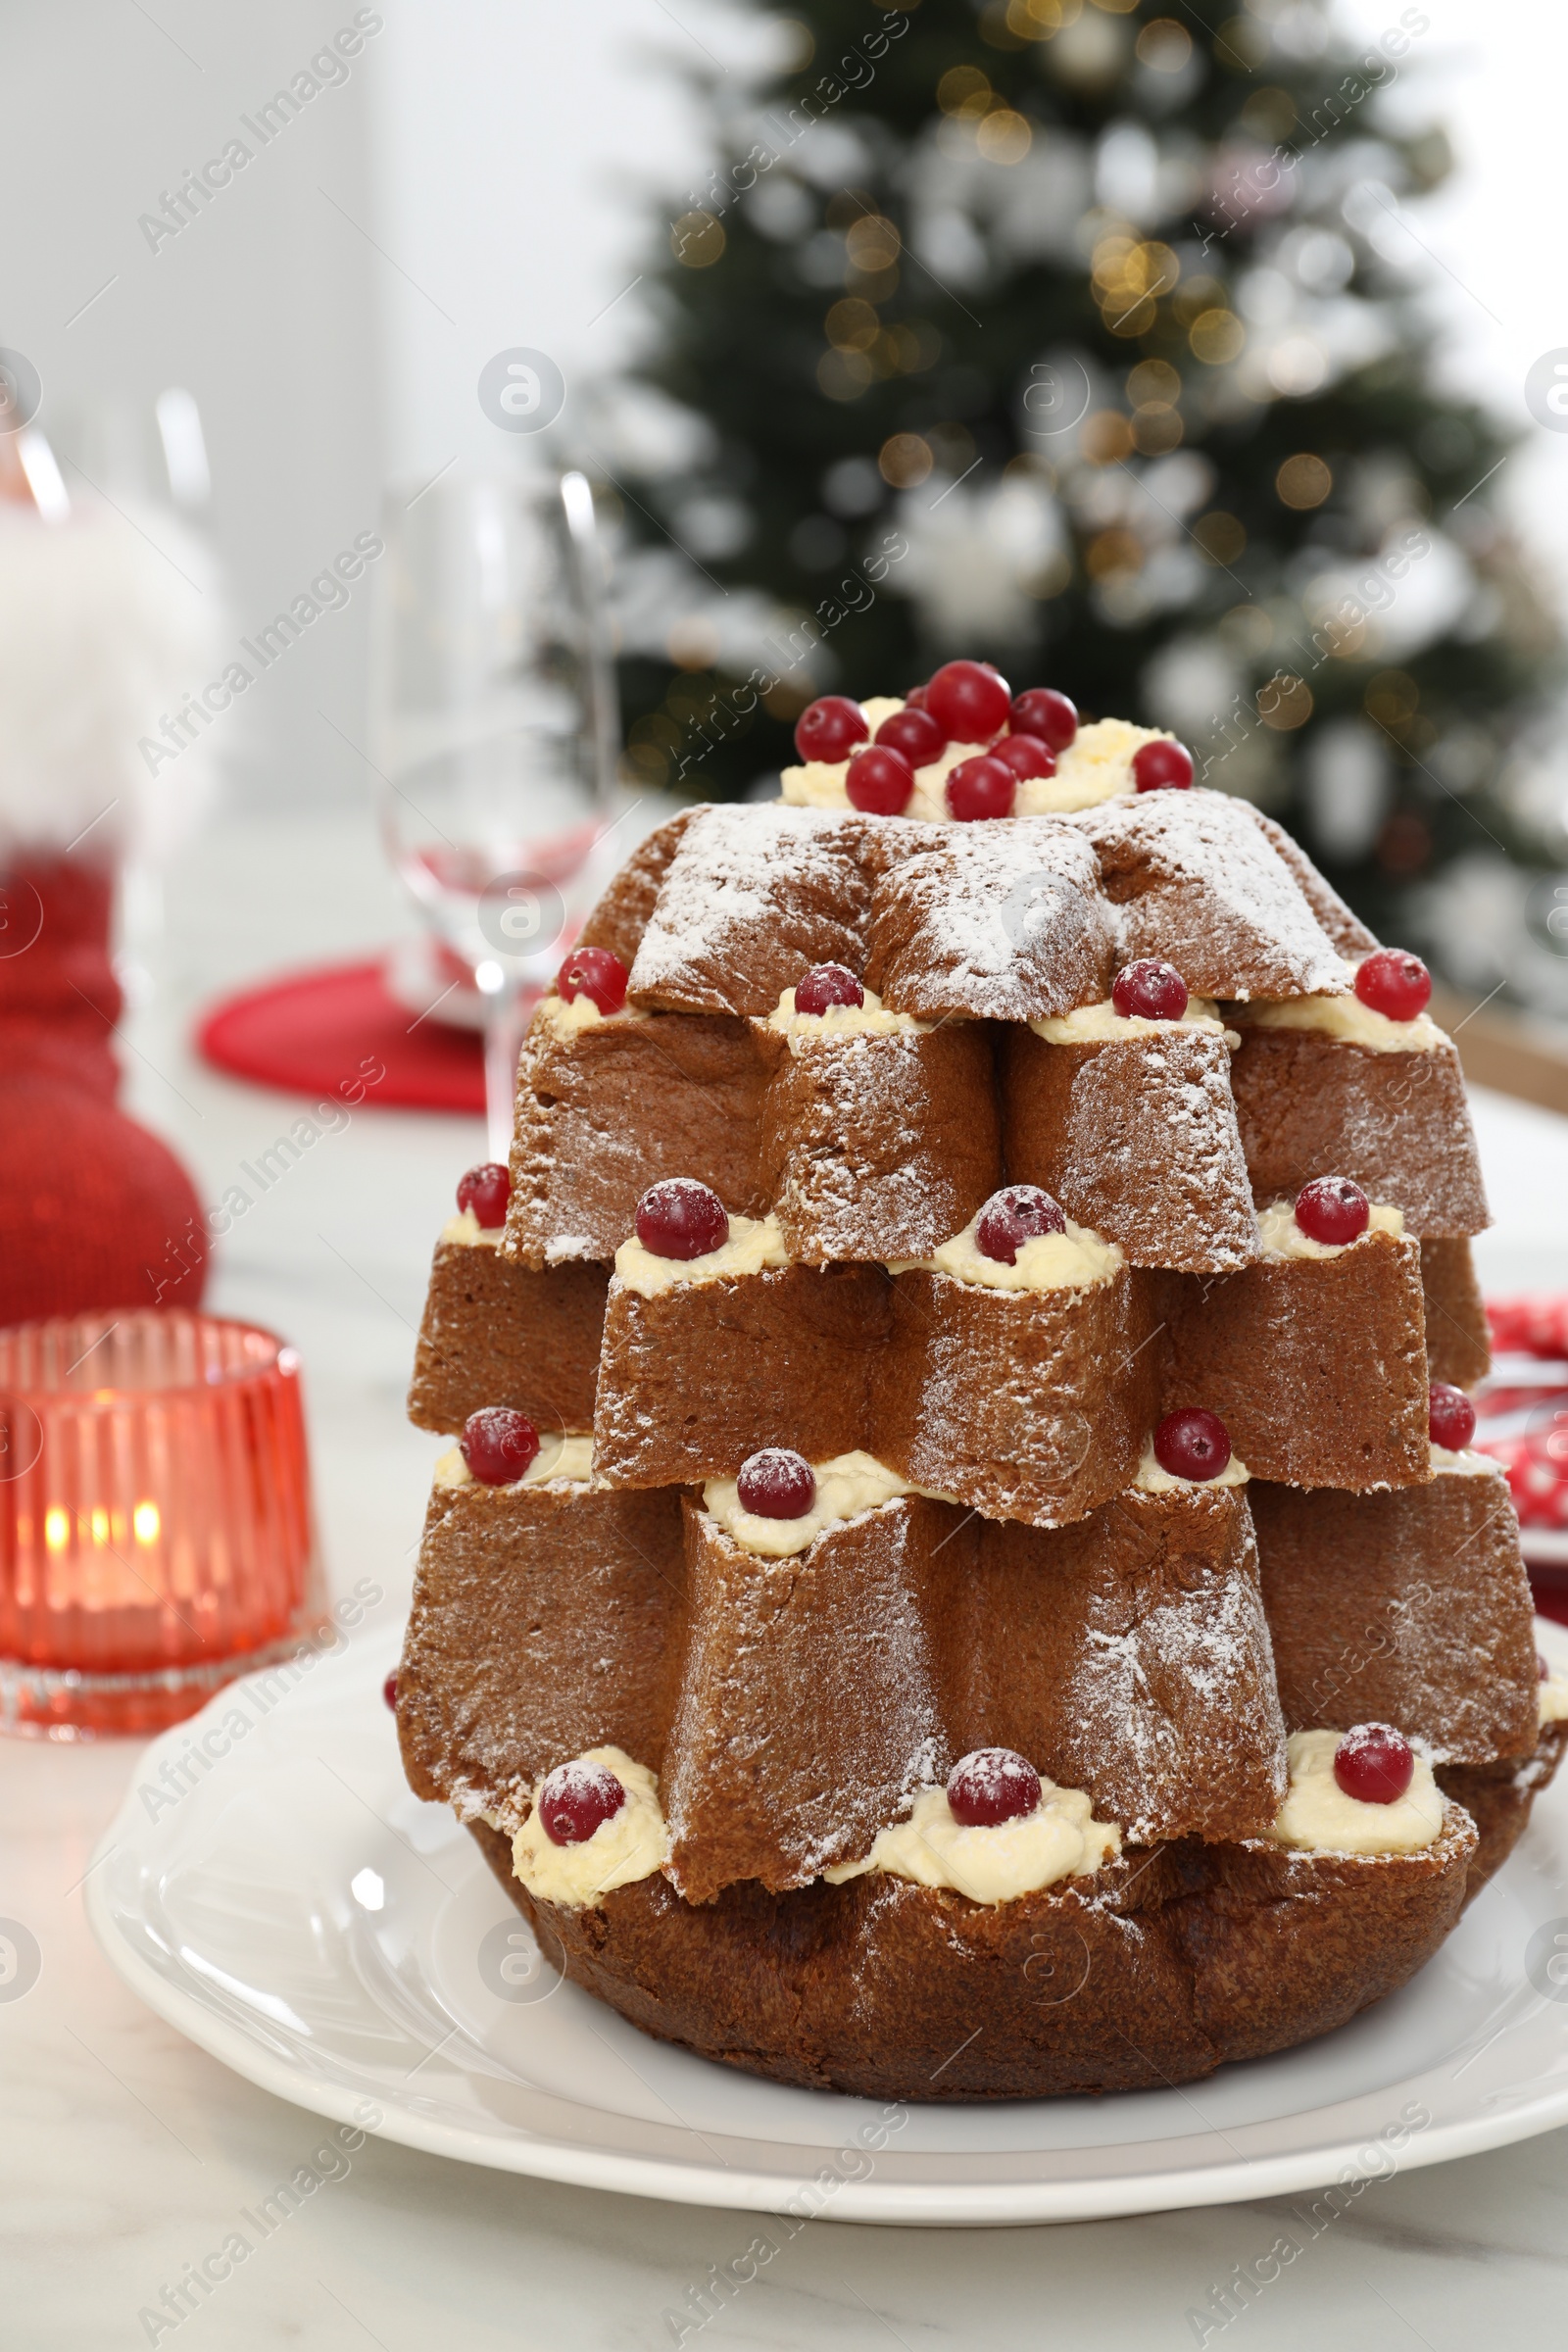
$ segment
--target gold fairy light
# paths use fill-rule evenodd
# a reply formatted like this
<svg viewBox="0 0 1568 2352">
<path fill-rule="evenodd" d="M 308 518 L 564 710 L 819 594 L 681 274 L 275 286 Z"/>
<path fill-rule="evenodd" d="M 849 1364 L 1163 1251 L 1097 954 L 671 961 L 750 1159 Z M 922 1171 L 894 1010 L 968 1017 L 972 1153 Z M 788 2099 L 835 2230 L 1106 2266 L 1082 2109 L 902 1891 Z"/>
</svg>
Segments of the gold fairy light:
<svg viewBox="0 0 1568 2352">
<path fill-rule="evenodd" d="M 1087 417 L 1080 429 L 1078 441 L 1079 454 L 1090 464 L 1108 465 L 1119 461 L 1131 454 L 1133 443 L 1131 429 L 1127 418 L 1117 411 L 1099 411 Z"/>
<path fill-rule="evenodd" d="M 1135 408 L 1158 404 L 1172 406 L 1178 401 L 1182 388 L 1182 380 L 1176 368 L 1162 360 L 1149 360 L 1140 363 L 1131 369 L 1126 380 L 1127 396 Z"/>
<path fill-rule="evenodd" d="M 1131 424 L 1132 439 L 1139 453 L 1150 456 L 1164 455 L 1179 447 L 1184 436 L 1184 421 L 1178 410 L 1170 404 L 1155 402 L 1142 405 L 1135 410 Z"/>
<path fill-rule="evenodd" d="M 1290 92 L 1270 84 L 1252 92 L 1242 107 L 1239 120 L 1243 127 L 1255 137 L 1273 145 L 1287 140 L 1295 129 L 1298 119 L 1296 104 Z"/>
<path fill-rule="evenodd" d="M 895 269 L 902 252 L 902 240 L 895 224 L 883 216 L 873 213 L 860 217 L 851 223 L 846 232 L 846 254 L 850 266 L 864 276 L 878 276 Z"/>
<path fill-rule="evenodd" d="M 831 349 L 818 361 L 816 371 L 818 386 L 827 397 L 843 402 L 857 399 L 875 378 L 870 359 L 862 352 Z"/>
<path fill-rule="evenodd" d="M 1214 510 L 1204 514 L 1193 527 L 1193 537 L 1202 554 L 1215 565 L 1228 566 L 1238 561 L 1247 546 L 1247 531 L 1237 516 L 1223 510 Z"/>
<path fill-rule="evenodd" d="M 960 65 L 951 69 L 943 74 L 937 85 L 937 103 L 944 114 L 963 120 L 976 120 L 987 112 L 995 101 L 988 75 L 980 68 L 970 65 Z"/>
<path fill-rule="evenodd" d="M 1257 709 L 1264 725 L 1278 732 L 1292 731 L 1303 725 L 1312 714 L 1314 700 L 1310 689 L 1298 674 L 1280 670 L 1257 691 Z"/>
<path fill-rule="evenodd" d="M 940 333 L 923 319 L 905 320 L 887 331 L 896 358 L 898 372 L 918 373 L 930 368 L 941 358 L 944 346 Z"/>
<path fill-rule="evenodd" d="M 1227 364 L 1238 357 L 1246 343 L 1246 331 L 1238 318 L 1227 309 L 1214 308 L 1202 312 L 1193 322 L 1189 330 L 1189 343 L 1195 357 L 1205 364 L 1215 366 Z"/>
<path fill-rule="evenodd" d="M 1065 26 L 1077 22 L 1082 13 L 1083 0 L 1008 0 L 1004 20 L 1007 29 L 1018 39 L 1026 41 L 1045 41 L 1051 39 Z"/>
<path fill-rule="evenodd" d="M 1278 497 L 1286 507 L 1298 511 L 1309 511 L 1321 505 L 1334 487 L 1332 471 L 1322 459 L 1310 453 L 1299 453 L 1285 460 L 1277 470 L 1275 487 Z"/>
<path fill-rule="evenodd" d="M 876 341 L 881 329 L 881 322 L 874 306 L 858 298 L 848 298 L 837 302 L 828 311 L 824 324 L 829 343 L 841 351 L 867 352 Z"/>
<path fill-rule="evenodd" d="M 1091 258 L 1091 276 L 1098 300 L 1103 302 L 1109 289 L 1121 286 L 1125 281 L 1128 259 L 1137 247 L 1138 240 L 1129 234 L 1113 233 L 1102 237 L 1095 245 Z"/>
<path fill-rule="evenodd" d="M 1368 684 L 1363 699 L 1363 706 L 1368 715 L 1378 722 L 1397 730 L 1415 715 L 1420 700 L 1419 687 L 1408 673 L 1395 668 L 1378 672 Z"/>
<path fill-rule="evenodd" d="M 976 139 L 979 154 L 986 161 L 1004 166 L 1016 165 L 1027 154 L 1032 142 L 1032 126 L 1021 113 L 1004 106 L 997 106 L 979 123 Z"/>
<path fill-rule="evenodd" d="M 917 486 L 931 474 L 934 463 L 933 451 L 923 436 L 908 432 L 893 434 L 884 443 L 878 455 L 879 470 L 891 486 L 901 489 Z"/>
<path fill-rule="evenodd" d="M 707 211 L 693 211 L 680 216 L 670 228 L 671 244 L 675 257 L 685 266 L 696 269 L 710 268 L 722 257 L 726 243 L 725 232 L 720 222 Z"/>
<path fill-rule="evenodd" d="M 1084 553 L 1085 568 L 1094 580 L 1102 581 L 1118 576 L 1131 576 L 1143 567 L 1145 552 L 1142 542 L 1135 533 L 1125 527 L 1113 526 L 1100 532 L 1091 540 Z"/>
<path fill-rule="evenodd" d="M 1180 73 L 1187 65 L 1192 55 L 1192 39 L 1185 26 L 1173 18 L 1154 19 L 1144 25 L 1135 47 L 1139 61 L 1153 71 L 1168 74 Z"/>
</svg>

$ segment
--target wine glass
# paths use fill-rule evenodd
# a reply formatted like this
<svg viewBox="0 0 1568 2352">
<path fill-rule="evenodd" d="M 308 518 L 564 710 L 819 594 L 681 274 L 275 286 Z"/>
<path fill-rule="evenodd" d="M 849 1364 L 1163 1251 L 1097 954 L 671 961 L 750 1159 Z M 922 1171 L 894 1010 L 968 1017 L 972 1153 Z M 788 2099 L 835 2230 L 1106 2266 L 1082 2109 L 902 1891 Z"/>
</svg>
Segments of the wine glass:
<svg viewBox="0 0 1568 2352">
<path fill-rule="evenodd" d="M 606 613 L 604 570 L 589 483 L 579 471 L 561 476 L 453 478 L 385 507 L 372 670 L 373 734 L 382 836 L 393 864 L 445 949 L 470 975 L 484 1004 L 486 1106 L 491 1155 L 506 1160 L 512 1134 L 517 1052 L 523 1024 L 607 877 L 613 856 L 616 715 Z"/>
</svg>

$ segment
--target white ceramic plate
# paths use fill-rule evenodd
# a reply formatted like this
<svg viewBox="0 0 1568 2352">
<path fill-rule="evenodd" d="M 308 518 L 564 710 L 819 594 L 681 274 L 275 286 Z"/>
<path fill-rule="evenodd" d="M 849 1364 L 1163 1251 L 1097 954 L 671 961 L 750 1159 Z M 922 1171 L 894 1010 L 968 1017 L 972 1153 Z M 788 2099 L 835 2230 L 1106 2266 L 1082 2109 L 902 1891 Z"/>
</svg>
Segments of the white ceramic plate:
<svg viewBox="0 0 1568 2352">
<path fill-rule="evenodd" d="M 905 2109 L 769 2084 L 651 2039 L 548 1969 L 466 1831 L 407 1790 L 380 1684 L 393 1658 L 365 1645 L 319 1663 L 282 1695 L 246 1681 L 152 1745 L 86 1881 L 92 1925 L 114 1968 L 157 2013 L 247 2079 L 296 2104 L 418 2148 L 506 2170 L 684 2202 L 896 2224 L 991 2225 L 1091 2218 L 1275 2195 L 1495 2147 L 1568 2121 L 1568 1785 L 1540 1801 L 1527 1839 L 1432 1963 L 1403 1990 L 1329 2037 L 1176 2090 L 1097 2098 Z M 1542 1647 L 1568 1662 L 1568 1631 L 1541 1625 Z"/>
</svg>

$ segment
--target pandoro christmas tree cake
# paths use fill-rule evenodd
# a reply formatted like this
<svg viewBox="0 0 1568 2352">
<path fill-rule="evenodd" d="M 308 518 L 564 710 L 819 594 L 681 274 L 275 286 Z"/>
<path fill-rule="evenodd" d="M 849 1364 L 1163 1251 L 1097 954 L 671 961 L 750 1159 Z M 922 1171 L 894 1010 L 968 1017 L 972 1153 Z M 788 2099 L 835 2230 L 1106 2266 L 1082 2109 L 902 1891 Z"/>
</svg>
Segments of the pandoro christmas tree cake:
<svg viewBox="0 0 1568 2352">
<path fill-rule="evenodd" d="M 396 1700 L 410 1785 L 455 1807 L 553 1959 L 648 2033 L 780 2081 L 908 2099 L 970 2099 L 1161 2085 L 1326 2033 L 1411 1977 L 1513 1845 L 1568 1737 L 1568 1683 L 1540 1667 L 1507 1484 L 1469 1445 L 1488 1341 L 1468 1247 L 1488 1212 L 1456 1061 L 1416 957 L 1379 946 L 1284 833 L 1245 802 L 1198 788 L 1183 746 L 958 662 L 903 700 L 814 703 L 777 804 L 694 808 L 649 837 L 610 888 L 534 1019 L 520 1061 L 512 1166 L 469 1170 L 437 1249 L 410 1403 L 416 1423 L 459 1440 L 437 1464 Z"/>
</svg>

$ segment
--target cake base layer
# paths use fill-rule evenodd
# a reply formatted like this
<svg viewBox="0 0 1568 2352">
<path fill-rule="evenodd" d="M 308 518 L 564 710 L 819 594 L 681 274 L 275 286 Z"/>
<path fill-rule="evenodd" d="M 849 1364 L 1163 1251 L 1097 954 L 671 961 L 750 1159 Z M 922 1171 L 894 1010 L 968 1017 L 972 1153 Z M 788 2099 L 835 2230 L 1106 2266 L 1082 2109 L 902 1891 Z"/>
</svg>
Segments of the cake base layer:
<svg viewBox="0 0 1568 2352">
<path fill-rule="evenodd" d="M 610 1270 L 606 1265 L 578 1261 L 535 1271 L 514 1262 L 490 1246 L 443 1241 L 436 1246 L 408 1401 L 409 1418 L 418 1427 L 440 1434 L 460 1433 L 469 1415 L 485 1406 L 507 1404 L 526 1414 L 543 1433 L 581 1431 L 591 1427 Z"/>
<path fill-rule="evenodd" d="M 1469 1903 L 1511 1853 L 1528 1825 L 1535 1796 L 1550 1783 L 1568 1748 L 1568 1721 L 1559 1720 L 1543 1726 L 1535 1749 L 1526 1759 L 1504 1759 L 1482 1765 L 1440 1766 L 1435 1774 L 1445 1794 L 1465 1807 L 1476 1824 L 1480 1842 L 1471 1864 L 1465 1902 Z"/>
<path fill-rule="evenodd" d="M 1267 2055 L 1331 2031 L 1406 1982 L 1435 1952 L 1461 1913 L 1481 1842 L 1468 1813 L 1450 1800 L 1440 1839 L 1421 1852 L 1367 1857 L 1295 1851 L 1263 1842 L 1133 1848 L 1102 1871 L 995 1907 L 879 1875 L 774 1895 L 748 1882 L 701 1907 L 687 1905 L 661 1874 L 610 1893 L 599 1907 L 568 1910 L 533 1899 L 512 1875 L 510 1840 L 481 1822 L 467 1825 L 550 1960 L 642 2030 L 714 2060 L 796 2085 L 904 2101 L 961 2101 L 1152 2088 L 1202 2078 L 1227 2061 Z"/>
</svg>

